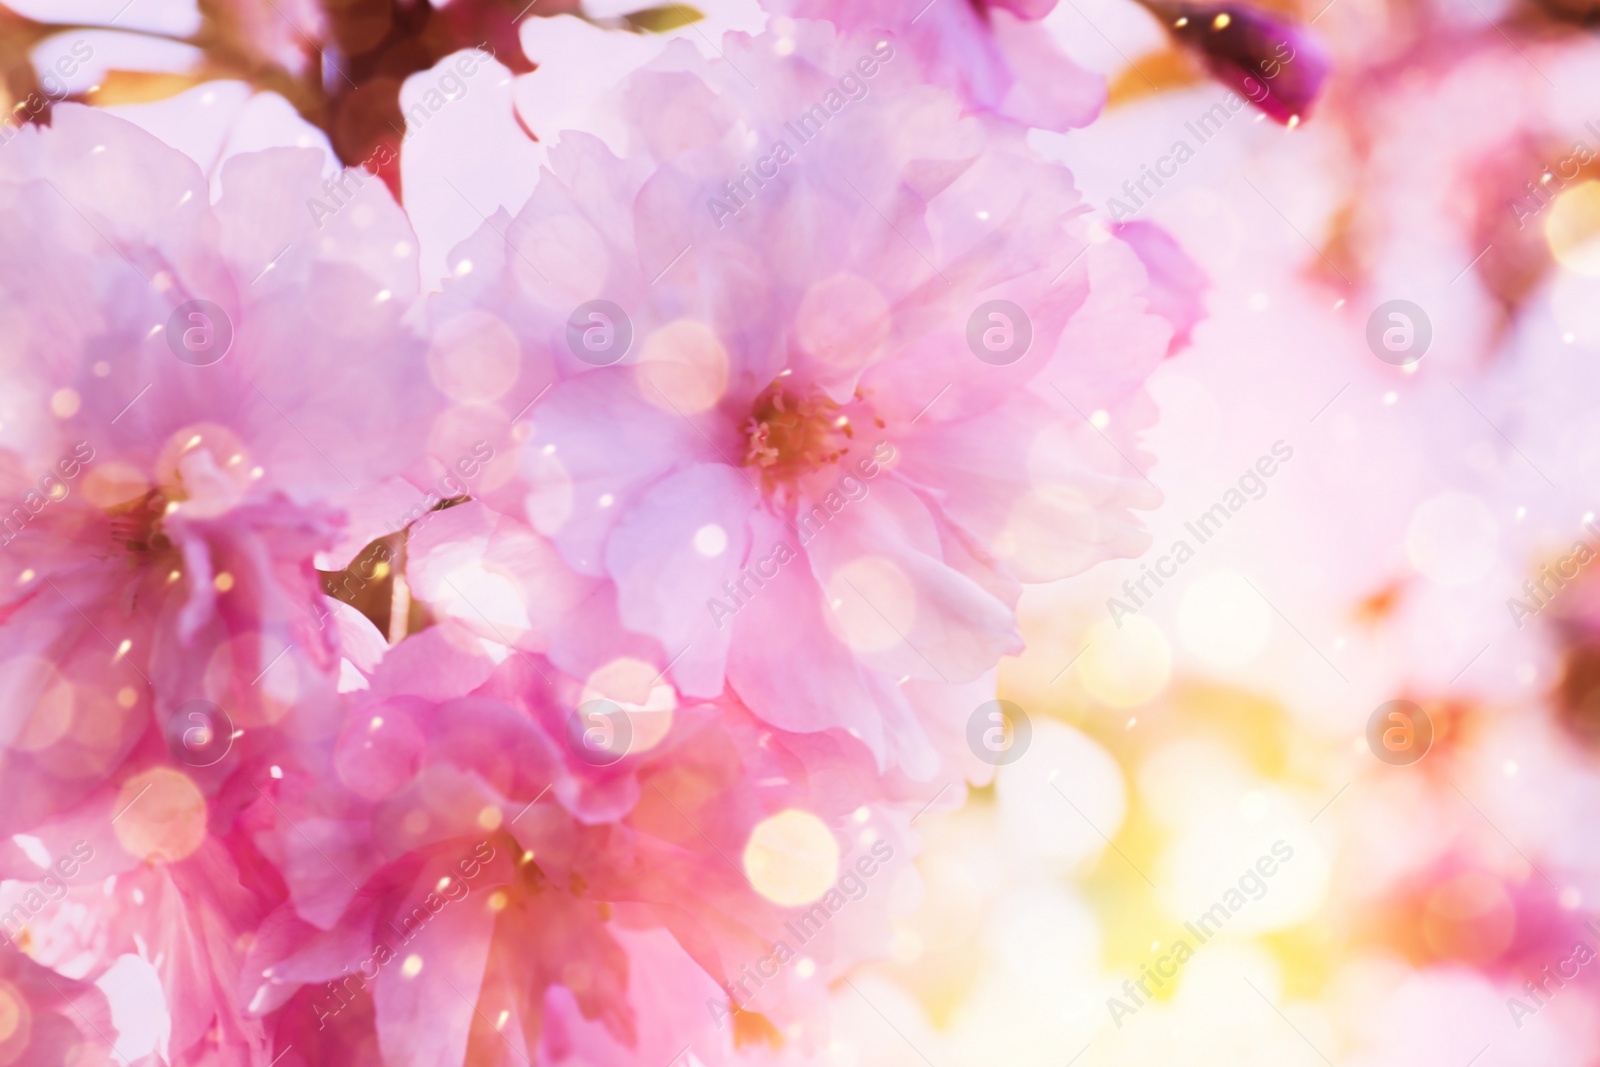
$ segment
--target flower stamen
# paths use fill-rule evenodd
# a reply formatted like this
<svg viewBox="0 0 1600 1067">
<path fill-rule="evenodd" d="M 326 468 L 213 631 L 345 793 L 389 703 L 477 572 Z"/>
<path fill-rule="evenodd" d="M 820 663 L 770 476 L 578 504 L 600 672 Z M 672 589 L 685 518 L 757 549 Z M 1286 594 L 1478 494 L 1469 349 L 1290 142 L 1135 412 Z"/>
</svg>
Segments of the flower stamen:
<svg viewBox="0 0 1600 1067">
<path fill-rule="evenodd" d="M 847 452 L 854 433 L 848 416 L 841 413 L 841 406 L 829 397 L 818 394 L 798 398 L 785 390 L 785 383 L 775 380 L 757 399 L 753 411 L 744 428 L 747 444 L 744 462 L 760 471 L 764 483 L 769 489 L 780 483 L 790 482 L 836 461 Z"/>
</svg>

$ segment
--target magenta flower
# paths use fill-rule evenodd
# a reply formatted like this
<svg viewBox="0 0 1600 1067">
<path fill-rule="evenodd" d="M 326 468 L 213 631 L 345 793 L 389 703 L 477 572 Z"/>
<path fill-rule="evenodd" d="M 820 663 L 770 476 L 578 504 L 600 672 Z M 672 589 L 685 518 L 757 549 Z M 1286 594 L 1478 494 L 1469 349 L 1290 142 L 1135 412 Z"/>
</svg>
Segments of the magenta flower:
<svg viewBox="0 0 1600 1067">
<path fill-rule="evenodd" d="M 967 107 L 1026 125 L 1061 131 L 1090 124 L 1106 101 L 1105 80 L 1077 65 L 1062 52 L 1042 26 L 1030 25 L 1054 10 L 1058 0 L 938 0 L 925 6 L 892 0 L 769 0 L 764 7 L 797 17 L 830 21 L 845 35 L 882 34 L 905 51 L 924 81 L 954 91 Z"/>
<path fill-rule="evenodd" d="M 44 1067 L 104 1067 L 122 1060 L 111 1057 L 116 1033 L 104 995 L 88 981 L 75 980 L 32 961 L 13 945 L 0 946 L 0 1017 L 8 1022 L 0 1039 L 0 1061 Z"/>
<path fill-rule="evenodd" d="M 675 1063 L 822 1056 L 830 991 L 856 966 L 889 953 L 889 913 L 915 895 L 913 819 L 992 773 L 970 738 L 1000 659 L 1021 650 L 1015 611 L 1020 591 L 1144 547 L 1136 512 L 1155 503 L 1136 440 L 1152 413 L 1141 382 L 1198 319 L 1200 279 L 1162 233 L 1095 226 L 1068 173 L 1033 154 L 1023 123 L 1060 129 L 1090 120 L 1103 94 L 1032 26 L 1052 5 L 1016 0 L 990 7 L 946 3 L 896 29 L 851 8 L 842 27 L 778 17 L 767 35 L 727 37 L 714 63 L 680 40 L 620 87 L 626 154 L 570 132 L 518 216 L 497 215 L 453 254 L 446 291 L 421 304 L 412 228 L 381 182 L 298 149 L 233 155 L 215 177 L 125 121 L 70 104 L 0 147 L 0 203 L 26 222 L 0 235 L 0 665 L 0 903 L 25 923 L 0 969 L 2 1062 L 99 1064 L 114 1033 L 94 982 L 132 955 L 160 981 L 170 1028 L 150 1061 L 171 1067 Z M 344 569 L 386 589 L 393 619 L 331 606 L 319 571 Z"/>
<path fill-rule="evenodd" d="M 773 732 L 735 703 L 648 707 L 607 701 L 627 740 L 614 750 L 584 747 L 568 725 L 593 685 L 563 676 L 547 659 L 485 646 L 451 620 L 391 648 L 369 691 L 351 700 L 326 763 L 285 777 L 255 811 L 273 826 L 261 839 L 288 883 L 289 901 L 265 921 L 241 976 L 251 1014 L 266 1021 L 281 1049 L 293 1044 L 314 1064 L 376 1048 L 386 1064 L 415 1067 L 481 1062 L 507 1053 L 530 1062 L 561 1062 L 566 1047 L 583 1048 L 594 1062 L 623 1064 L 679 1051 L 690 1041 L 707 1063 L 733 1051 L 732 1015 L 749 1010 L 781 1027 L 819 1011 L 829 979 L 886 948 L 887 889 L 868 894 L 863 877 L 887 885 L 910 857 L 904 825 L 912 811 L 937 798 L 932 788 L 900 791 L 879 777 L 867 749 L 852 739 Z M 834 854 L 776 876 L 763 868 L 762 827 L 776 817 L 809 827 Z M 853 868 L 851 911 L 841 903 L 806 922 L 802 940 L 786 929 Z M 783 937 L 805 951 L 807 966 L 763 966 L 757 982 L 745 975 Z"/>
<path fill-rule="evenodd" d="M 931 776 L 943 755 L 979 774 L 961 733 L 998 658 L 1020 648 L 1012 611 L 1021 583 L 1057 579 L 1144 544 L 1131 512 L 1156 498 L 1127 456 L 1143 414 L 1138 383 L 1165 353 L 1171 329 L 1147 310 L 1149 277 L 1127 244 L 1090 231 L 1068 173 L 1033 156 L 1009 129 L 964 116 L 960 99 L 922 84 L 891 42 L 838 37 L 810 22 L 788 37 L 728 38 L 725 63 L 703 64 L 680 48 L 627 85 L 639 155 L 623 163 L 588 137 L 569 135 L 553 150 L 552 168 L 517 219 L 488 227 L 456 252 L 473 270 L 437 301 L 435 315 L 522 352 L 522 382 L 557 381 L 533 408 L 517 481 L 481 497 L 494 508 L 525 514 L 571 572 L 559 597 L 526 586 L 527 642 L 580 678 L 622 653 L 651 659 L 687 697 L 714 698 L 730 690 L 768 724 L 797 733 L 835 729 L 859 735 L 883 762 Z M 537 622 L 553 601 L 572 605 L 565 625 Z"/>
<path fill-rule="evenodd" d="M 211 206 L 205 176 L 185 157 L 119 118 L 63 105 L 50 129 L 27 129 L 0 152 L 0 197 L 31 221 L 0 236 L 0 314 L 9 324 L 0 578 L 0 674 L 7 700 L 0 828 L 15 833 L 68 808 L 117 775 L 123 761 L 181 763 L 211 790 L 267 732 L 316 715 L 331 697 L 338 660 L 331 629 L 319 626 L 320 587 L 312 560 L 338 533 L 342 501 L 421 460 L 411 426 L 428 424 L 434 391 L 423 370 L 424 347 L 400 322 L 416 287 L 414 237 L 380 183 L 353 174 L 325 183 L 316 151 L 280 150 L 238 157 L 222 170 L 222 200 Z M 331 201 L 341 206 L 322 215 L 307 206 Z"/>
</svg>

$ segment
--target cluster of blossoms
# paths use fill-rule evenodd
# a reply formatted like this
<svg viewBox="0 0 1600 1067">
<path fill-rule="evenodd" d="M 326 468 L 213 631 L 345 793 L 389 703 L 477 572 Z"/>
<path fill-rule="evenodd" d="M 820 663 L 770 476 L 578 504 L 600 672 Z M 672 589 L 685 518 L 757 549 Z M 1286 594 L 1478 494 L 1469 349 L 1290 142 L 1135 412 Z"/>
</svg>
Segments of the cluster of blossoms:
<svg viewBox="0 0 1600 1067">
<path fill-rule="evenodd" d="M 0 201 L 17 224 L 0 233 L 0 525 L 0 878 L 0 1064 L 127 1063 L 100 984 L 129 955 L 154 971 L 170 1022 L 149 1064 L 325 1065 L 659 1064 L 803 1060 L 826 1044 L 828 986 L 886 947 L 888 911 L 914 889 L 912 820 L 992 772 L 968 725 L 993 695 L 996 663 L 1021 649 L 1014 611 L 1021 589 L 1145 547 L 1135 511 L 1155 504 L 1133 440 L 1153 412 L 1140 383 L 1195 323 L 1194 271 L 1158 232 L 1116 235 L 1090 223 L 1069 172 L 1028 148 L 1028 125 L 1066 129 L 1092 120 L 1104 93 L 1033 24 L 1050 3 L 941 4 L 929 11 L 809 2 L 784 5 L 761 35 L 728 34 L 715 61 L 676 43 L 621 86 L 626 154 L 579 130 L 556 139 L 532 198 L 456 247 L 442 292 L 425 293 L 412 224 L 382 183 L 368 182 L 335 213 L 306 211 L 329 187 L 321 151 L 283 148 L 232 155 L 216 177 L 126 120 L 68 103 L 0 150 Z"/>
</svg>

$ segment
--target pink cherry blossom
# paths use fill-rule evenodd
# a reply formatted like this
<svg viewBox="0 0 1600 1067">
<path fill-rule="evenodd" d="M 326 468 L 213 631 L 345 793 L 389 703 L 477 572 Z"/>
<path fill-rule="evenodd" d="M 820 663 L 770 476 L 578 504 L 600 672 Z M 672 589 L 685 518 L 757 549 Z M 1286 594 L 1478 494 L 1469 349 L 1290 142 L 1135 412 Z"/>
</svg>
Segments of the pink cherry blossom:
<svg viewBox="0 0 1600 1067">
<path fill-rule="evenodd" d="M 588 136 L 563 137 L 535 194 L 515 220 L 494 219 L 454 256 L 473 268 L 435 302 L 436 331 L 470 338 L 442 357 L 464 363 L 521 354 L 518 396 L 538 396 L 529 426 L 503 431 L 508 448 L 521 437 L 518 476 L 478 495 L 495 509 L 525 516 L 573 574 L 560 580 L 575 621 L 527 625 L 529 643 L 581 678 L 639 640 L 685 696 L 711 699 L 730 689 L 764 721 L 788 731 L 846 730 L 863 738 L 883 763 L 932 777 L 943 754 L 966 761 L 963 728 L 997 659 L 1020 648 L 1011 610 L 1022 584 L 1065 577 L 1144 542 L 1132 512 L 1156 499 L 1136 467 L 1134 434 L 1149 412 L 1138 382 L 1166 354 L 1171 328 L 1146 308 L 1157 292 L 1130 246 L 1088 225 L 1068 172 L 1035 158 L 1012 128 L 964 114 L 959 98 L 922 84 L 895 44 L 804 23 L 792 38 L 728 36 L 724 62 L 704 63 L 686 46 L 626 84 L 639 152 L 621 161 Z M 482 424 L 504 426 L 516 410 L 505 402 Z M 530 587 L 524 599 L 548 614 L 551 599 Z"/>
<path fill-rule="evenodd" d="M 570 721 L 589 688 L 540 657 L 485 643 L 451 620 L 392 647 L 368 691 L 352 698 L 326 764 L 287 775 L 256 808 L 272 827 L 260 839 L 286 880 L 290 899 L 265 921 L 243 973 L 252 1012 L 314 1064 L 375 1044 L 388 1064 L 434 1067 L 512 1058 L 563 1063 L 574 1047 L 607 1064 L 678 1051 L 691 1041 L 705 1063 L 721 1062 L 734 1049 L 729 1019 L 740 1011 L 759 1013 L 773 1025 L 818 1024 L 828 978 L 887 948 L 884 923 L 894 893 L 864 889 L 848 911 L 805 927 L 808 968 L 760 967 L 763 982 L 748 978 L 749 967 L 773 955 L 775 940 L 799 941 L 784 925 L 807 911 L 758 894 L 741 859 L 757 823 L 779 812 L 801 810 L 832 830 L 844 865 L 871 851 L 876 885 L 888 886 L 909 860 L 908 819 L 937 796 L 932 789 L 881 779 L 866 748 L 852 738 L 785 734 L 768 728 L 735 702 L 670 706 L 611 703 L 632 739 L 602 766 L 571 732 Z M 677 986 L 671 1001 L 641 991 Z"/>
<path fill-rule="evenodd" d="M 895 949 L 893 918 L 917 901 L 918 818 L 955 805 L 994 772 L 971 738 L 1002 660 L 1023 650 L 1015 612 L 1024 587 L 1065 579 L 1147 544 L 1139 513 L 1158 501 L 1138 439 L 1155 415 L 1142 383 L 1200 320 L 1203 277 L 1153 225 L 1100 226 L 1067 170 L 1032 150 L 1028 127 L 1065 130 L 1093 120 L 1105 88 L 1063 57 L 1040 24 L 1054 0 L 938 3 L 921 12 L 787 0 L 761 36 L 730 34 L 705 54 L 680 39 L 616 87 L 619 141 L 572 129 L 554 139 L 534 194 L 514 215 L 499 210 L 451 254 L 445 291 L 422 300 L 414 229 L 381 181 L 307 148 L 232 152 L 214 175 L 128 121 L 70 103 L 0 147 L 0 203 L 21 223 L 0 236 L 0 799 L 0 907 L 21 926 L 0 960 L 0 1034 L 0 1064 L 138 1062 L 165 1067 L 466 1067 L 798 1063 L 830 1055 L 831 1003 L 849 976 Z M 117 975 L 130 968 L 159 984 L 165 1037 L 131 1057 L 116 1049 Z M 438 26 L 514 33 L 509 11 L 457 0 Z M 217 6 L 263 31 L 258 46 L 290 68 L 311 54 L 237 5 Z M 346 16 L 303 3 L 278 13 L 337 39 Z"/>
<path fill-rule="evenodd" d="M 90 983 L 70 978 L 34 962 L 12 945 L 0 949 L 0 1011 L 9 1024 L 0 1040 L 0 1057 L 8 1062 L 51 1067 L 99 1067 L 117 1062 L 112 1056 L 116 1034 L 104 995 Z"/>
<path fill-rule="evenodd" d="M 331 699 L 338 660 L 332 630 L 318 625 L 320 590 L 312 556 L 335 541 L 346 498 L 422 462 L 415 434 L 390 432 L 397 422 L 426 424 L 434 392 L 420 369 L 425 348 L 401 322 L 417 286 L 409 226 L 378 182 L 344 179 L 351 196 L 330 216 L 307 209 L 327 197 L 320 152 L 277 150 L 238 157 L 224 167 L 220 202 L 208 203 L 206 178 L 190 160 L 119 118 L 64 104 L 49 129 L 25 130 L 0 153 L 0 198 L 31 221 L 0 238 L 0 315 L 7 323 L 2 471 L 5 545 L 0 550 L 0 686 L 6 694 L 2 823 L 7 833 L 26 829 L 86 798 L 132 757 L 131 770 L 176 758 L 214 789 L 245 756 L 222 763 L 182 751 L 194 708 L 221 708 L 245 752 L 272 731 L 316 717 Z"/>
<path fill-rule="evenodd" d="M 955 91 L 968 107 L 1030 126 L 1062 131 L 1092 123 L 1106 101 L 1104 79 L 1078 66 L 1062 52 L 1038 21 L 1055 9 L 1058 0 L 964 0 L 952 3 L 939 0 L 922 7 L 894 0 L 768 0 L 768 9 L 801 18 L 827 20 L 847 34 L 880 33 L 903 45 L 924 81 Z"/>
</svg>

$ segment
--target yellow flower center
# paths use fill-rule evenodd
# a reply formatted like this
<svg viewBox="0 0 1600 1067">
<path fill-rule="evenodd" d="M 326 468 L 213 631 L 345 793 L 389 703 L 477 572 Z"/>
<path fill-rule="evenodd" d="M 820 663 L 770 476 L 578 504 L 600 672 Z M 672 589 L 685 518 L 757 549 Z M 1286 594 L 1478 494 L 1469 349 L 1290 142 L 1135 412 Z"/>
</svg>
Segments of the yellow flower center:
<svg viewBox="0 0 1600 1067">
<path fill-rule="evenodd" d="M 840 459 L 849 449 L 854 433 L 850 417 L 837 402 L 821 394 L 799 397 L 787 390 L 782 382 L 774 382 L 757 399 L 753 412 L 745 426 L 746 444 L 745 463 L 758 469 L 766 488 L 793 481 Z"/>
</svg>

